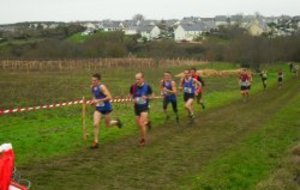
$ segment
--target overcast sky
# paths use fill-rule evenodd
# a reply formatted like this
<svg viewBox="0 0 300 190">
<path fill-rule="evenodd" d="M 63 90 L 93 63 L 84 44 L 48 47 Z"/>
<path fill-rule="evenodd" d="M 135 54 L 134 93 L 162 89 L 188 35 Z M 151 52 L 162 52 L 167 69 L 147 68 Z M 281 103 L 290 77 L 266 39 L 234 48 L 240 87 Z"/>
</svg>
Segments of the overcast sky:
<svg viewBox="0 0 300 190">
<path fill-rule="evenodd" d="M 218 15 L 230 15 L 239 13 L 248 14 L 252 14 L 258 12 L 266 16 L 278 16 L 283 14 L 292 16 L 296 15 L 300 15 L 300 0 L 204 0 L 121 0 L 0 0 L 0 4 L 1 8 L 0 13 L 0 24 L 11 23 L 26 21 L 73 21 L 110 19 L 119 20 L 129 19 L 138 12 L 143 15 L 148 19 L 162 19 L 177 18 L 179 19 L 186 16 L 195 16 L 206 17 Z"/>
</svg>

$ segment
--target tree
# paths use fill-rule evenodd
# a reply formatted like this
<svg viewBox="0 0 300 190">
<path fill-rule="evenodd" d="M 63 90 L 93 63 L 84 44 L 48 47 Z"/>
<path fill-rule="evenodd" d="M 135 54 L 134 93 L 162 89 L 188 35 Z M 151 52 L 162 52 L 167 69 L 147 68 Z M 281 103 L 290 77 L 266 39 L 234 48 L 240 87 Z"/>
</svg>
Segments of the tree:
<svg viewBox="0 0 300 190">
<path fill-rule="evenodd" d="M 135 14 L 132 19 L 135 21 L 141 21 L 145 20 L 145 17 L 141 14 Z"/>
</svg>

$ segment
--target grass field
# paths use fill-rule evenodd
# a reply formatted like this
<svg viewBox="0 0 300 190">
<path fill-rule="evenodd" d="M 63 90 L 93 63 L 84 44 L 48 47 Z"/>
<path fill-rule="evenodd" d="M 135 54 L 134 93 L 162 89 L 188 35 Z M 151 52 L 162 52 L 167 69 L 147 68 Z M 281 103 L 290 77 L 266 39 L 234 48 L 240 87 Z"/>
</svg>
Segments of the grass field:
<svg viewBox="0 0 300 190">
<path fill-rule="evenodd" d="M 114 105 L 114 116 L 122 119 L 125 125 L 124 129 L 106 129 L 102 126 L 100 137 L 101 149 L 92 152 L 88 148 L 92 140 L 91 135 L 86 143 L 82 141 L 81 120 L 81 106 L 34 112 L 22 113 L 0 117 L 0 142 L 12 142 L 17 156 L 16 164 L 26 177 L 32 179 L 34 189 L 53 189 L 57 187 L 61 189 L 238 189 L 256 189 L 256 185 L 264 180 L 276 169 L 289 147 L 299 141 L 299 109 L 300 105 L 299 84 L 287 71 L 287 65 L 269 65 L 268 91 L 262 92 L 262 85 L 259 77 L 255 75 L 250 101 L 244 104 L 240 99 L 239 90 L 236 77 L 222 78 L 206 78 L 205 100 L 208 108 L 204 113 L 197 105 L 197 121 L 194 127 L 188 127 L 185 120 L 186 114 L 184 110 L 180 95 L 179 100 L 180 114 L 182 121 L 178 127 L 173 120 L 165 123 L 160 101 L 152 101 L 151 106 L 151 117 L 155 127 L 150 134 L 150 144 L 144 149 L 137 148 L 137 129 L 134 122 L 132 104 Z M 83 96 L 90 97 L 89 86 L 91 72 L 83 72 L 19 73 L 0 73 L 1 99 L 1 108 L 49 103 L 77 99 Z M 129 86 L 134 80 L 133 76 L 137 69 L 117 68 L 113 70 L 102 70 L 103 80 L 107 85 L 114 95 L 127 95 Z M 158 84 L 163 72 L 154 68 L 146 71 L 146 78 L 158 94 Z M 287 83 L 283 89 L 278 90 L 276 86 L 276 72 L 280 67 L 285 69 Z M 237 68 L 234 64 L 211 63 L 200 68 L 228 69 Z M 89 107 L 88 125 L 90 136 L 92 131 L 91 123 L 93 108 Z M 172 67 L 167 69 L 175 74 L 180 72 L 186 67 Z"/>
</svg>

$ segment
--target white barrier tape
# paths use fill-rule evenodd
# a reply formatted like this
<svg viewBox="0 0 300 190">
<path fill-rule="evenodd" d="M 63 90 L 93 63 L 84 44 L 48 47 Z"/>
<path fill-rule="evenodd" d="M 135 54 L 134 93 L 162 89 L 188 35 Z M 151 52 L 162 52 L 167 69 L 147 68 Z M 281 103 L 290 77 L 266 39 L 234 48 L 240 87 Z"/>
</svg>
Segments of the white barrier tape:
<svg viewBox="0 0 300 190">
<path fill-rule="evenodd" d="M 0 116 L 6 114 L 21 112 L 37 110 L 44 109 L 50 109 L 67 106 L 74 105 L 83 104 L 84 102 L 84 100 L 77 100 L 68 102 L 54 104 L 48 105 L 38 106 L 23 108 L 8 109 L 4 110 L 0 110 Z M 133 99 L 129 98 L 116 98 L 109 101 L 112 103 L 120 103 L 133 102 Z M 93 102 L 90 100 L 86 100 L 85 102 L 86 104 L 90 104 Z M 152 99 L 159 99 L 162 97 L 155 97 Z"/>
</svg>

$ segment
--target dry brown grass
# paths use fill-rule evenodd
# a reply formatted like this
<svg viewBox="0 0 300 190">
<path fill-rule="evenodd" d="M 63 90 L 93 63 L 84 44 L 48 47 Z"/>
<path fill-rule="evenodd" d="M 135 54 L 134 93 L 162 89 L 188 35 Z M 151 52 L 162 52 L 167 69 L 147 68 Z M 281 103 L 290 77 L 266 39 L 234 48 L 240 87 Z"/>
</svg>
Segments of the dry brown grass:
<svg viewBox="0 0 300 190">
<path fill-rule="evenodd" d="M 149 58 L 141 58 L 130 57 L 126 58 L 114 58 L 92 59 L 76 59 L 54 60 L 0 60 L 0 70 L 9 71 L 68 71 L 85 70 L 89 71 L 94 70 L 106 68 L 124 67 L 141 68 L 152 68 L 163 67 L 161 68 L 172 66 L 181 66 L 185 65 L 188 66 L 195 65 L 204 64 L 208 63 L 195 60 L 171 59 L 164 59 L 160 60 Z"/>
<path fill-rule="evenodd" d="M 205 77 L 222 77 L 237 76 L 241 71 L 241 69 L 222 70 L 208 69 L 204 69 L 202 70 L 198 70 L 197 72 L 200 76 Z M 184 76 L 184 75 L 185 74 L 181 73 L 177 75 L 175 76 L 181 78 Z"/>
</svg>

